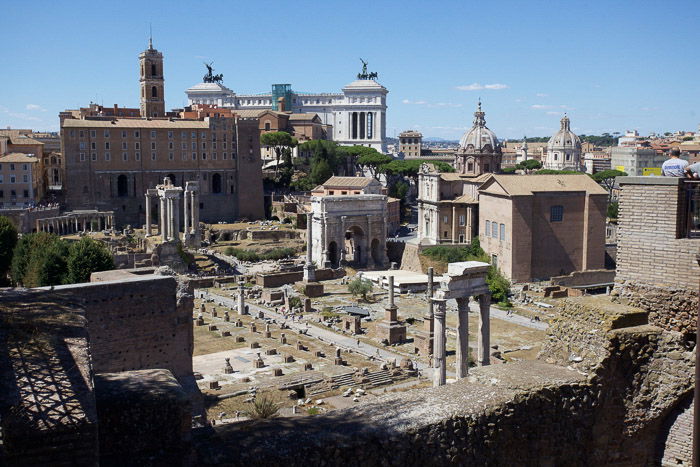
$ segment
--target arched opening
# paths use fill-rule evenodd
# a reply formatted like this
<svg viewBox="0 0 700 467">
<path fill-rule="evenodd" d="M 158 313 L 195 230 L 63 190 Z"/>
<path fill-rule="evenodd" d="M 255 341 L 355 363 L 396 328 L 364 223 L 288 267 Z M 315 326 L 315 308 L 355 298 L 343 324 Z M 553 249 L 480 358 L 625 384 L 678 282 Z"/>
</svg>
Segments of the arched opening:
<svg viewBox="0 0 700 467">
<path fill-rule="evenodd" d="M 124 197 L 128 196 L 128 180 L 127 176 L 122 174 L 118 176 L 117 181 L 117 193 L 119 197 Z"/>
<path fill-rule="evenodd" d="M 173 173 L 167 175 L 167 176 L 170 180 L 172 184 L 172 185 L 176 185 L 176 177 Z"/>
<path fill-rule="evenodd" d="M 367 261 L 366 240 L 363 230 L 357 226 L 352 226 L 345 232 L 344 239 L 344 245 L 345 261 L 349 264 L 355 267 L 366 267 Z"/>
<path fill-rule="evenodd" d="M 159 97 L 158 96 L 157 86 L 152 86 L 151 92 L 152 96 L 150 97 L 155 98 Z"/>
<path fill-rule="evenodd" d="M 335 241 L 332 241 L 328 246 L 328 255 L 327 259 L 330 263 L 333 268 L 337 268 L 338 266 L 338 249 L 337 245 Z"/>
<path fill-rule="evenodd" d="M 220 193 L 222 192 L 222 188 L 221 175 L 217 173 L 212 176 L 212 192 L 215 193 Z"/>
<path fill-rule="evenodd" d="M 371 243 L 371 256 L 375 267 L 379 267 L 383 266 L 383 260 L 382 249 L 379 240 L 375 238 Z"/>
</svg>

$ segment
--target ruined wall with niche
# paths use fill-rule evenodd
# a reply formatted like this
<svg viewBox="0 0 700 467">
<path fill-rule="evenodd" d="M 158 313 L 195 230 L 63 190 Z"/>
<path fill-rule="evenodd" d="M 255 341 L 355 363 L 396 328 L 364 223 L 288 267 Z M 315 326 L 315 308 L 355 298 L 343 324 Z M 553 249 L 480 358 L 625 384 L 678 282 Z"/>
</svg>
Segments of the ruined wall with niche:
<svg viewBox="0 0 700 467">
<path fill-rule="evenodd" d="M 473 369 L 469 378 L 446 386 L 384 395 L 376 401 L 314 417 L 256 422 L 254 427 L 245 423 L 219 427 L 200 434 L 197 449 L 200 462 L 209 464 L 252 465 L 361 465 L 512 465 L 515 458 L 520 465 L 606 465 L 637 466 L 658 464 L 664 452 L 656 446 L 667 444 L 669 417 L 674 417 L 678 404 L 692 389 L 694 357 L 681 335 L 646 324 L 646 313 L 638 309 L 611 304 L 607 298 L 587 298 L 567 299 L 561 310 L 562 318 L 551 326 L 548 341 L 536 362 L 520 362 Z"/>
</svg>

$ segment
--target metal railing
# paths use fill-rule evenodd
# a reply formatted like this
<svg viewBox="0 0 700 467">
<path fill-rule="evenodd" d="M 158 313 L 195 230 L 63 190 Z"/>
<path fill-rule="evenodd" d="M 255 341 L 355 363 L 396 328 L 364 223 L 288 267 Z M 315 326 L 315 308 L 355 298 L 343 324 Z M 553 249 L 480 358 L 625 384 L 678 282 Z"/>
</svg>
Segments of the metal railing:
<svg viewBox="0 0 700 467">
<path fill-rule="evenodd" d="M 700 180 L 685 180 L 683 184 L 684 197 L 685 205 L 683 211 L 684 218 L 681 227 L 684 238 L 700 238 Z"/>
</svg>

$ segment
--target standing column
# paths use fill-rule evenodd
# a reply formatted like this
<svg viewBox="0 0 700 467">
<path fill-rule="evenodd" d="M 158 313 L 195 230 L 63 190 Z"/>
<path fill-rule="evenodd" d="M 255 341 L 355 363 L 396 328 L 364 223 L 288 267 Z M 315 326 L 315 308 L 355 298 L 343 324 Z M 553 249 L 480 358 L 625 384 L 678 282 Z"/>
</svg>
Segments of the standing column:
<svg viewBox="0 0 700 467">
<path fill-rule="evenodd" d="M 146 194 L 145 207 L 145 211 L 146 221 L 145 223 L 146 237 L 150 237 L 151 235 L 151 197 L 147 192 Z"/>
<path fill-rule="evenodd" d="M 173 240 L 176 235 L 176 230 L 174 224 L 174 219 L 175 215 L 174 213 L 175 207 L 174 198 L 169 197 L 168 199 L 167 197 L 168 215 L 167 221 L 168 225 L 168 240 Z"/>
<path fill-rule="evenodd" d="M 452 210 L 452 244 L 458 243 L 457 242 L 456 213 L 456 209 L 455 205 L 453 205 Z"/>
<path fill-rule="evenodd" d="M 165 231 L 166 207 L 165 198 L 159 195 L 159 234 L 165 242 Z"/>
<path fill-rule="evenodd" d="M 179 241 L 180 239 L 179 235 L 180 213 L 179 197 L 177 197 L 172 199 L 173 207 L 173 237 L 175 241 Z"/>
<path fill-rule="evenodd" d="M 199 239 L 199 211 L 198 192 L 193 190 L 192 195 L 192 216 L 193 214 L 192 222 L 192 226 L 194 235 Z"/>
<path fill-rule="evenodd" d="M 313 213 L 307 213 L 307 240 L 306 263 L 304 267 L 304 274 L 303 278 L 305 282 L 316 282 L 315 272 L 315 268 L 312 261 L 313 230 Z"/>
<path fill-rule="evenodd" d="M 478 360 L 481 366 L 490 365 L 490 312 L 491 296 L 487 293 L 479 296 L 480 317 L 479 321 L 478 346 Z"/>
<path fill-rule="evenodd" d="M 183 207 L 184 229 L 184 234 L 183 238 L 186 244 L 189 244 L 190 230 L 189 226 L 190 224 L 189 195 L 190 191 L 185 191 L 183 198 Z"/>
<path fill-rule="evenodd" d="M 245 291 L 244 284 L 245 284 L 242 278 L 239 282 L 238 304 L 238 314 L 241 315 L 245 314 L 245 299 L 244 295 Z"/>
<path fill-rule="evenodd" d="M 433 384 L 435 387 L 445 385 L 446 383 L 446 369 L 445 334 L 446 304 L 446 300 L 442 299 L 432 299 L 438 307 L 434 310 L 435 326 L 435 330 L 433 354 L 434 366 L 434 379 Z"/>
<path fill-rule="evenodd" d="M 75 232 L 76 234 L 79 230 L 78 222 L 78 218 L 76 217 L 74 218 L 75 228 Z"/>
<path fill-rule="evenodd" d="M 427 354 L 432 356 L 433 352 L 434 324 L 434 306 L 432 301 L 434 284 L 433 282 L 434 272 L 433 267 L 428 267 L 428 281 L 426 294 L 428 301 L 428 312 L 425 318 L 424 325 L 424 329 L 427 334 Z M 434 368 L 434 360 L 432 365 Z"/>
<path fill-rule="evenodd" d="M 469 297 L 457 298 L 458 321 L 457 332 L 456 366 L 456 374 L 458 379 L 466 377 L 468 374 L 468 355 L 469 351 L 468 340 L 468 330 L 469 326 L 468 319 Z"/>
</svg>

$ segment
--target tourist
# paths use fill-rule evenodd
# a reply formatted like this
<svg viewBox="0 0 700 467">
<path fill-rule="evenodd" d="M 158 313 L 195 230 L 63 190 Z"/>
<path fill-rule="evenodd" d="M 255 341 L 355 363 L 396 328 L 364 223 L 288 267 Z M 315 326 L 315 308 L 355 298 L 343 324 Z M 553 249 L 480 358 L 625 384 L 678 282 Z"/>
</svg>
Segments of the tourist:
<svg viewBox="0 0 700 467">
<path fill-rule="evenodd" d="M 695 179 L 700 178 L 700 163 L 694 163 L 696 164 L 687 165 L 684 170 L 686 178 L 688 178 Z"/>
<path fill-rule="evenodd" d="M 670 177 L 684 177 L 684 171 L 688 166 L 688 162 L 680 158 L 681 152 L 679 148 L 673 148 L 670 153 L 670 158 L 665 161 L 662 165 L 662 175 Z"/>
</svg>

